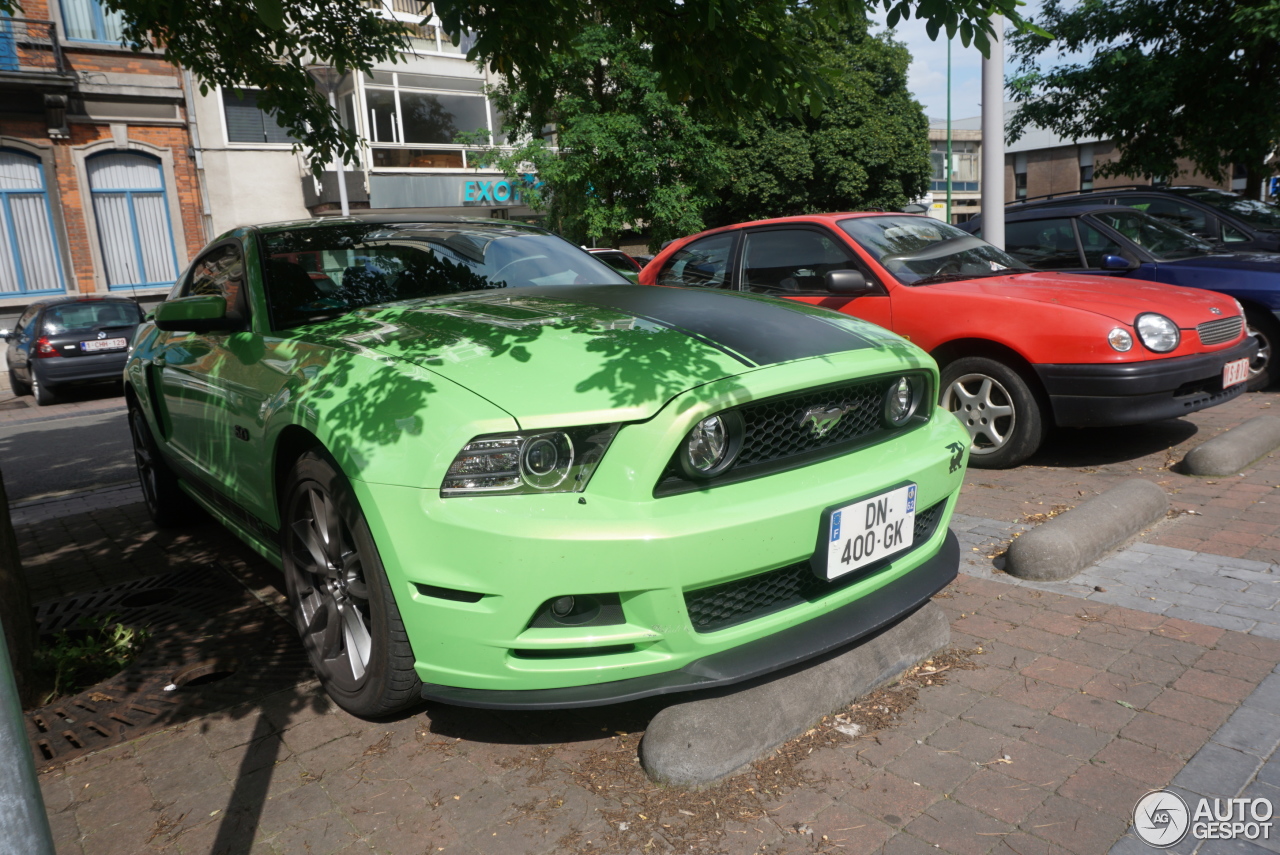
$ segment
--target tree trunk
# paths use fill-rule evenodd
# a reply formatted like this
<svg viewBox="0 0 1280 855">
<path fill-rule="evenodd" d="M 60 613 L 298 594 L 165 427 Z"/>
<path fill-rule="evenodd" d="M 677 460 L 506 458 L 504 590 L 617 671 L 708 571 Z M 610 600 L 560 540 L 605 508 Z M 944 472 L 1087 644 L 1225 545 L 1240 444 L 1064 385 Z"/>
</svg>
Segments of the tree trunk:
<svg viewBox="0 0 1280 855">
<path fill-rule="evenodd" d="M 1270 171 L 1264 162 L 1266 158 L 1260 158 L 1250 164 L 1247 170 L 1245 187 L 1241 193 L 1248 198 L 1254 200 L 1260 200 L 1263 181 Z"/>
<path fill-rule="evenodd" d="M 27 703 L 34 688 L 31 674 L 35 641 L 35 626 L 27 583 L 21 564 L 16 536 L 10 518 L 8 501 L 1 474 L 0 476 L 0 616 L 20 698 Z"/>
</svg>

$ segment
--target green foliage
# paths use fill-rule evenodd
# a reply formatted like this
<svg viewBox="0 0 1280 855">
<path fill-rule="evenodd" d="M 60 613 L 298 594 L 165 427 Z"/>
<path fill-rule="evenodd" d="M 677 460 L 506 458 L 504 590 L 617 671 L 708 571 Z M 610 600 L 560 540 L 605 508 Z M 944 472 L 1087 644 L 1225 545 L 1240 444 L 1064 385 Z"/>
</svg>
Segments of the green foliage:
<svg viewBox="0 0 1280 855">
<path fill-rule="evenodd" d="M 1280 134 L 1280 3 L 1275 0 L 1084 0 L 1078 3 L 1047 0 L 1037 22 L 1056 35 L 1056 40 L 1030 32 L 1013 35 L 1012 43 L 1022 68 L 1010 86 L 1021 107 L 1010 123 L 1010 138 L 1017 140 L 1029 125 L 1039 125 L 1069 139 L 1091 137 L 1114 140 L 1119 150 L 1119 160 L 1098 166 L 1099 175 L 1170 176 L 1178 173 L 1178 158 L 1189 158 L 1209 179 L 1224 180 L 1232 163 L 1247 165 L 1254 196 L 1265 171 L 1263 161 Z M 1091 60 L 1064 63 L 1060 56 L 1092 52 Z"/>
<path fill-rule="evenodd" d="M 511 175 L 527 173 L 531 165 L 543 187 L 532 186 L 523 191 L 527 203 L 547 210 L 550 227 L 579 243 L 594 240 L 612 243 L 619 232 L 646 222 L 656 243 L 702 229 L 701 211 L 711 204 L 725 174 L 724 155 L 711 127 L 694 119 L 688 107 L 672 101 L 659 87 L 653 51 L 624 30 L 590 24 L 574 39 L 569 48 L 548 58 L 547 77 L 556 97 L 547 101 L 507 80 L 494 94 L 495 105 L 505 116 L 509 136 L 531 138 L 509 155 L 494 155 L 495 162 Z M 554 148 L 542 137 L 544 128 L 555 128 Z"/>
<path fill-rule="evenodd" d="M 817 212 L 879 208 L 893 211 L 925 193 L 931 169 L 928 151 L 928 122 L 920 105 L 913 100 L 905 84 L 910 56 L 904 47 L 888 39 L 869 35 L 865 21 L 835 29 L 797 17 L 795 24 L 809 50 L 820 63 L 834 71 L 834 90 L 822 114 L 796 116 L 789 112 L 757 111 L 745 116 L 737 128 L 727 133 L 729 180 L 721 193 L 721 202 L 708 218 L 716 225 L 754 219 Z"/>
<path fill-rule="evenodd" d="M 82 617 L 72 632 L 60 631 L 54 635 L 52 643 L 36 648 L 35 661 L 37 671 L 43 672 L 45 683 L 52 688 L 43 703 L 78 691 L 115 675 L 134 660 L 149 637 L 145 630 L 131 627 L 118 623 L 115 614 L 92 620 Z"/>
<path fill-rule="evenodd" d="M 892 20 L 913 17 L 928 19 L 930 31 L 956 34 L 985 50 L 992 12 L 1004 14 L 1014 26 L 1024 26 L 1018 10 L 1023 0 L 538 0 L 436 0 L 433 6 L 449 33 L 475 32 L 476 40 L 467 56 L 513 78 L 534 100 L 553 101 L 557 82 L 552 74 L 558 56 L 592 24 L 633 32 L 638 43 L 651 45 L 655 88 L 696 113 L 727 118 L 755 108 L 818 112 L 835 87 L 826 70 L 812 61 L 799 37 L 784 24 L 799 9 L 832 26 L 864 19 L 867 10 L 883 6 Z M 260 106 L 274 112 L 304 150 L 317 174 L 341 155 L 348 164 L 357 161 L 359 140 L 339 125 L 337 115 L 307 77 L 307 65 L 319 64 L 358 74 L 400 59 L 405 40 L 399 26 L 375 14 L 368 0 L 322 0 L 302 5 L 273 0 L 102 0 L 103 8 L 122 14 L 125 46 L 140 52 L 161 45 L 165 58 L 193 72 L 204 93 L 214 86 L 261 88 Z M 0 0 L 0 12 L 21 15 L 21 0 Z"/>
</svg>

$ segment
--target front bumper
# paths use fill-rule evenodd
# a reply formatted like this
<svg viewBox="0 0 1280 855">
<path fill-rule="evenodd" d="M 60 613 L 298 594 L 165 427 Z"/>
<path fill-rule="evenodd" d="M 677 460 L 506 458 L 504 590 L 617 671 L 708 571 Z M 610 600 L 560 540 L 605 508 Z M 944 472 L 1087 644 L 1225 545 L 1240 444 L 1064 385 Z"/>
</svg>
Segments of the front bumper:
<svg viewBox="0 0 1280 855">
<path fill-rule="evenodd" d="M 636 474 L 623 465 L 601 468 L 585 493 L 441 499 L 437 491 L 352 481 L 385 566 L 428 697 L 460 704 L 502 707 L 581 706 L 742 681 L 833 649 L 903 616 L 955 576 L 957 554 L 943 547 L 964 470 L 950 448 L 968 447 L 967 434 L 953 415 L 938 409 L 930 421 L 899 437 L 826 461 L 752 480 L 658 499 L 626 497 L 621 484 Z M 695 628 L 686 598 L 689 593 L 770 574 L 812 556 L 824 509 L 891 489 L 907 481 L 917 484 L 917 508 L 940 508 L 936 528 L 873 572 L 717 629 Z M 623 617 L 605 626 L 531 626 L 532 617 L 553 597 L 617 595 Z M 652 439 L 640 425 L 620 432 L 605 460 L 637 460 L 652 452 Z"/>
<path fill-rule="evenodd" d="M 1227 389 L 1222 388 L 1223 365 L 1233 360 L 1253 357 L 1259 348 L 1255 339 L 1248 337 L 1230 349 L 1211 353 L 1132 363 L 1068 364 L 1039 364 L 1034 367 L 1050 398 L 1056 424 L 1070 427 L 1109 426 L 1140 424 L 1183 416 L 1233 399 L 1244 392 L 1246 384 L 1239 384 Z"/>
<path fill-rule="evenodd" d="M 422 689 L 422 698 L 466 707 L 530 710 L 597 706 L 680 692 L 719 688 L 758 678 L 799 665 L 864 638 L 911 614 L 958 576 L 959 544 L 954 534 L 947 530 L 941 549 L 914 570 L 855 601 L 790 629 L 699 659 L 676 670 L 606 683 L 538 690 L 479 690 L 427 684 Z"/>
</svg>

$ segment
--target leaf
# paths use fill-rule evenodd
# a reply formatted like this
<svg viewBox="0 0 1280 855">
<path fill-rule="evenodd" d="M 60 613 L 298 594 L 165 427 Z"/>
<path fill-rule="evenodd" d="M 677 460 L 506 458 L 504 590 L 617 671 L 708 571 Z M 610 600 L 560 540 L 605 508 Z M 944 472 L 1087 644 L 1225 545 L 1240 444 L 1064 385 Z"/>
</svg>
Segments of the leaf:
<svg viewBox="0 0 1280 855">
<path fill-rule="evenodd" d="M 1117 701 L 1117 703 L 1124 707 L 1132 710 L 1136 710 L 1136 707 L 1129 703 L 1122 700 Z"/>
<path fill-rule="evenodd" d="M 253 0 L 259 18 L 273 30 L 283 30 L 285 26 L 284 8 L 283 0 Z"/>
</svg>

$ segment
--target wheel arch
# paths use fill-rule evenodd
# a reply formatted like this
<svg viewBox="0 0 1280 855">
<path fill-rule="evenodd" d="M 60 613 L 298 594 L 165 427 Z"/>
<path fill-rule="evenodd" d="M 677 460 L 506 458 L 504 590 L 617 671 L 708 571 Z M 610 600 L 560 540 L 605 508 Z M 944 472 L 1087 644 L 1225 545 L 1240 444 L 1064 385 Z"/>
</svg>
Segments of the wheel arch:
<svg viewBox="0 0 1280 855">
<path fill-rule="evenodd" d="M 290 424 L 283 428 L 277 437 L 274 445 L 272 465 L 272 506 L 276 508 L 278 519 L 282 518 L 281 491 L 284 483 L 297 460 L 310 450 L 317 448 L 324 448 L 323 442 L 314 434 L 305 428 L 295 424 Z"/>
<path fill-rule="evenodd" d="M 1007 345 L 987 339 L 966 338 L 952 340 L 938 346 L 929 354 L 938 362 L 940 373 L 945 371 L 947 365 L 955 360 L 966 357 L 984 357 L 995 360 L 1007 365 L 1021 375 L 1039 402 L 1042 411 L 1051 421 L 1053 417 L 1052 404 L 1040 378 L 1030 361 L 1017 351 Z M 943 390 L 939 388 L 940 399 Z"/>
</svg>

